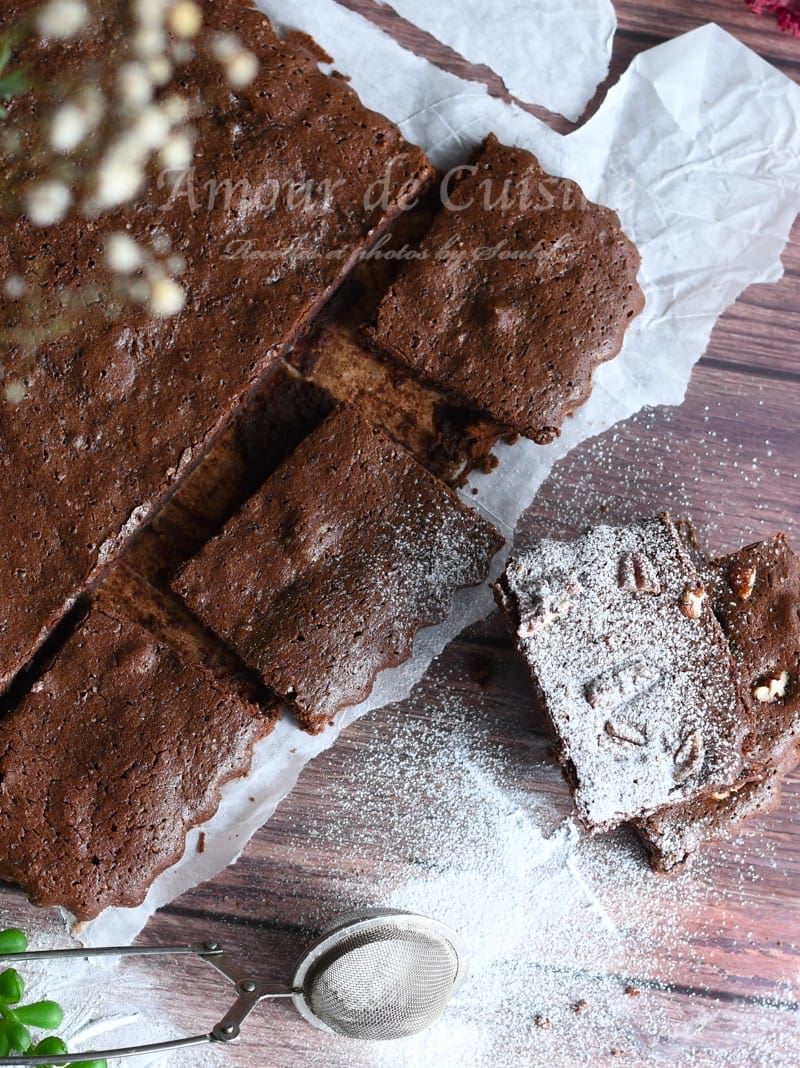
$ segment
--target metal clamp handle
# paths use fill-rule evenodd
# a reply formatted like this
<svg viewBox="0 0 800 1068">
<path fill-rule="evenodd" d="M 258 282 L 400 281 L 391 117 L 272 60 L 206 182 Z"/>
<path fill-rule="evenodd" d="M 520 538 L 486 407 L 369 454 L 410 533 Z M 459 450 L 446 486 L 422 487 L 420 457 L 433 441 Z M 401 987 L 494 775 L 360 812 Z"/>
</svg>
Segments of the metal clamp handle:
<svg viewBox="0 0 800 1068">
<path fill-rule="evenodd" d="M 230 958 L 218 943 L 209 941 L 182 945 L 107 947 L 37 951 L 7 954 L 0 954 L 0 962 L 13 962 L 109 956 L 196 956 L 208 963 L 236 987 L 237 999 L 227 1013 L 209 1033 L 160 1042 L 121 1048 L 57 1055 L 0 1057 L 0 1066 L 34 1066 L 49 1065 L 60 1066 L 91 1060 L 134 1057 L 159 1052 L 167 1052 L 212 1042 L 230 1042 L 239 1037 L 241 1025 L 262 1000 L 292 997 L 292 991 L 270 992 L 252 979 L 238 963 Z"/>
</svg>

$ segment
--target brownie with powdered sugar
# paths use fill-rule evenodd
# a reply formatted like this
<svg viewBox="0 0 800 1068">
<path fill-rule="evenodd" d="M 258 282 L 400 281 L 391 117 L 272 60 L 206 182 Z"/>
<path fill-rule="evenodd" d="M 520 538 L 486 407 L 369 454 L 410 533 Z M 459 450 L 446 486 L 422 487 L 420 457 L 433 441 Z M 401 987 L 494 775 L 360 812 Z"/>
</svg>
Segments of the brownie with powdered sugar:
<svg viewBox="0 0 800 1068">
<path fill-rule="evenodd" d="M 598 526 L 571 542 L 545 540 L 515 554 L 497 588 L 498 598 L 529 668 L 556 739 L 559 761 L 571 787 L 578 815 L 587 827 L 598 831 L 656 811 L 664 806 L 708 794 L 737 779 L 742 769 L 742 744 L 750 726 L 728 644 L 711 608 L 707 591 L 669 517 L 662 514 L 625 527 Z"/>
<path fill-rule="evenodd" d="M 800 760 L 800 558 L 790 548 L 784 536 L 780 534 L 712 562 L 709 567 L 709 589 L 713 608 L 730 642 L 752 724 L 743 742 L 745 768 L 739 779 L 706 798 L 666 808 L 637 824 L 654 868 L 665 873 L 683 867 L 704 842 L 728 839 L 748 818 L 773 810 L 780 801 L 783 776 Z"/>
<path fill-rule="evenodd" d="M 200 618 L 255 670 L 271 690 L 291 700 L 304 728 L 319 732 L 340 709 L 365 699 L 378 672 L 409 659 L 416 630 L 445 618 L 457 588 L 482 583 L 503 540 L 493 527 L 352 406 L 341 406 L 307 438 L 232 520 L 176 575 L 172 586 Z"/>
</svg>

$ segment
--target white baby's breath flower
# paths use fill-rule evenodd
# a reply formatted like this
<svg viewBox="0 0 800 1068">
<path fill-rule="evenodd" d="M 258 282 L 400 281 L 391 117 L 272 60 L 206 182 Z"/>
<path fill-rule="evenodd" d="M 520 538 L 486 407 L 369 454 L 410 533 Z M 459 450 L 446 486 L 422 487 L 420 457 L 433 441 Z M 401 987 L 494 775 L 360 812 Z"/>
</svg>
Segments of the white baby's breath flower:
<svg viewBox="0 0 800 1068">
<path fill-rule="evenodd" d="M 243 49 L 224 64 L 226 77 L 233 88 L 243 88 L 251 84 L 257 76 L 259 65 L 256 56 Z"/>
<path fill-rule="evenodd" d="M 63 39 L 69 39 L 75 37 L 84 27 L 87 23 L 89 18 L 89 11 L 83 0 L 50 0 L 38 13 L 35 20 L 36 28 L 42 36 Z"/>
<path fill-rule="evenodd" d="M 164 230 L 158 230 L 152 234 L 151 241 L 152 247 L 155 253 L 159 255 L 163 255 L 170 251 L 172 246 L 172 241 L 170 235 Z"/>
<path fill-rule="evenodd" d="M 174 277 L 178 277 L 185 273 L 187 267 L 187 263 L 185 257 L 179 253 L 175 253 L 168 258 L 166 262 L 167 268 Z"/>
<path fill-rule="evenodd" d="M 76 103 L 66 103 L 61 106 L 53 116 L 50 135 L 50 143 L 55 152 L 68 153 L 73 151 L 87 138 L 91 128 L 88 116 Z"/>
<path fill-rule="evenodd" d="M 216 59 L 223 63 L 232 58 L 242 50 L 242 44 L 234 34 L 220 33 L 215 35 L 211 42 L 210 48 Z"/>
<path fill-rule="evenodd" d="M 167 23 L 170 30 L 177 36 L 185 38 L 195 37 L 199 33 L 202 23 L 202 12 L 193 0 L 177 0 L 169 13 Z"/>
<path fill-rule="evenodd" d="M 70 205 L 72 200 L 72 194 L 66 185 L 58 181 L 52 180 L 43 182 L 29 190 L 25 199 L 25 207 L 28 216 L 33 223 L 40 226 L 48 226 L 61 221 Z"/>
<path fill-rule="evenodd" d="M 154 87 L 152 78 L 144 64 L 137 62 L 127 62 L 120 67 L 117 76 L 117 86 L 119 95 L 123 103 L 131 108 L 146 106 L 152 99 Z"/>
<path fill-rule="evenodd" d="M 158 25 L 139 29 L 131 37 L 131 45 L 136 55 L 141 59 L 145 60 L 163 54 L 166 46 L 166 38 L 162 29 Z"/>
<path fill-rule="evenodd" d="M 222 63 L 229 83 L 235 88 L 242 88 L 252 83 L 258 72 L 258 61 L 255 55 L 245 49 L 236 35 L 232 34 L 217 34 L 211 42 L 211 50 L 216 59 Z"/>
<path fill-rule="evenodd" d="M 185 39 L 181 39 L 173 43 L 171 50 L 171 55 L 177 64 L 185 64 L 191 62 L 194 58 L 196 54 L 195 48 L 191 42 Z"/>
<path fill-rule="evenodd" d="M 183 97 L 176 93 L 171 93 L 163 100 L 161 105 L 164 113 L 173 125 L 177 125 L 183 122 L 189 117 L 190 109 L 188 101 Z"/>
<path fill-rule="evenodd" d="M 137 270 L 143 265 L 144 259 L 143 251 L 136 241 L 129 235 L 123 232 L 114 232 L 107 237 L 105 249 L 107 262 L 112 271 L 119 274 L 131 274 Z"/>
<path fill-rule="evenodd" d="M 169 170 L 186 170 L 191 164 L 194 152 L 194 143 L 193 138 L 188 131 L 182 131 L 171 135 L 159 153 L 159 160 L 162 166 Z"/>
<path fill-rule="evenodd" d="M 144 150 L 154 151 L 163 147 L 169 138 L 171 125 L 169 119 L 160 106 L 154 104 L 147 107 L 142 113 L 132 129 L 132 136 Z"/>
<path fill-rule="evenodd" d="M 98 126 L 104 114 L 104 101 L 102 93 L 95 87 L 86 86 L 74 100 L 67 101 L 59 107 L 53 115 L 50 134 L 50 145 L 56 152 L 67 153 L 74 151 Z"/>
<path fill-rule="evenodd" d="M 166 55 L 161 54 L 151 57 L 147 62 L 147 68 L 149 75 L 155 84 L 161 86 L 165 85 L 169 80 L 172 75 L 173 67 Z"/>
<path fill-rule="evenodd" d="M 135 16 L 138 22 L 145 26 L 160 26 L 163 24 L 167 11 L 171 4 L 171 0 L 135 0 L 133 7 Z"/>
<path fill-rule="evenodd" d="M 98 208 L 108 208 L 117 206 L 130 200 L 139 192 L 144 180 L 144 173 L 141 161 L 123 152 L 112 151 L 100 164 L 97 170 L 97 179 L 96 200 Z"/>
<path fill-rule="evenodd" d="M 19 300 L 24 296 L 27 288 L 24 278 L 18 275 L 11 275 L 4 280 L 3 287 L 3 292 L 6 297 L 11 300 Z"/>
<path fill-rule="evenodd" d="M 23 402 L 27 394 L 26 388 L 24 383 L 17 379 L 12 379 L 6 385 L 4 391 L 4 395 L 7 402 L 13 404 L 19 404 Z"/>
<path fill-rule="evenodd" d="M 186 299 L 186 294 L 183 288 L 173 279 L 166 276 L 156 276 L 151 281 L 150 287 L 149 304 L 150 310 L 155 316 L 165 318 L 178 314 L 184 307 Z"/>
</svg>

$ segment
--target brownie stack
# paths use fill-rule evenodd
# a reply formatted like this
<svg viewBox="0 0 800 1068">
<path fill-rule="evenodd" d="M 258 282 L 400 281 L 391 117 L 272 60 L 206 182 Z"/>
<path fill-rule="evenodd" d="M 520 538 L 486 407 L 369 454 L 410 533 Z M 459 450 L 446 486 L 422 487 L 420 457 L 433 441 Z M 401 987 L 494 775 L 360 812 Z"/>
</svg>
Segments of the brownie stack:
<svg viewBox="0 0 800 1068">
<path fill-rule="evenodd" d="M 454 589 L 484 581 L 492 558 L 504 543 L 494 529 L 354 408 L 341 407 L 304 442 L 225 527 L 179 572 L 172 585 L 207 624 L 259 673 L 265 685 L 291 703 L 304 727 L 314 732 L 323 728 L 341 708 L 359 703 L 367 695 L 378 672 L 408 659 L 416 630 L 444 619 Z"/>
<path fill-rule="evenodd" d="M 588 202 L 574 183 L 544 174 L 532 154 L 489 140 L 434 204 L 434 168 L 389 122 L 365 108 L 343 79 L 320 71 L 324 53 L 303 34 L 278 34 L 248 0 L 201 0 L 204 33 L 243 42 L 259 64 L 252 85 L 233 86 L 210 49 L 199 47 L 156 92 L 156 102 L 191 96 L 197 151 L 188 175 L 148 175 L 147 195 L 99 218 L 73 210 L 57 226 L 35 226 L 20 209 L 7 224 L 0 245 L 0 279 L 25 275 L 43 295 L 116 291 L 106 268 L 106 237 L 117 231 L 181 264 L 186 306 L 174 316 L 158 318 L 142 303 L 97 298 L 78 315 L 41 323 L 3 355 L 1 374 L 21 385 L 0 402 L 0 495 L 6 506 L 0 547 L 0 876 L 18 881 L 36 903 L 65 905 L 80 919 L 141 902 L 154 878 L 182 855 L 187 831 L 214 813 L 224 783 L 247 772 L 254 746 L 287 710 L 312 733 L 367 696 L 378 673 L 409 658 L 417 630 L 446 618 L 458 588 L 484 582 L 503 539 L 449 487 L 480 465 L 499 436 L 520 432 L 544 444 L 588 395 L 594 366 L 614 356 L 643 299 L 635 279 L 640 258 L 611 211 Z M 108 19 L 71 41 L 30 36 L 14 54 L 35 86 L 47 85 L 55 70 L 68 86 L 125 46 L 125 21 Z M 385 237 L 397 244 L 407 230 L 420 256 L 399 272 L 371 272 L 364 254 Z M 33 90 L 10 101 L 8 122 L 30 130 L 50 123 L 51 96 Z M 25 301 L 0 298 L 0 329 L 11 338 L 25 333 Z M 3 24 L 24 23 L 39 6 L 38 0 L 7 0 Z M 0 160 L 0 183 L 26 185 L 25 158 Z M 732 754 L 708 740 L 718 786 Z M 300 183 L 310 192 L 300 211 L 288 194 Z M 283 192 L 266 211 L 258 197 L 275 187 Z M 90 166 L 78 151 L 69 166 Z"/>
<path fill-rule="evenodd" d="M 643 838 L 654 868 L 665 873 L 683 866 L 702 842 L 726 837 L 749 815 L 768 810 L 779 802 L 781 778 L 800 758 L 800 563 L 781 535 L 698 568 L 667 515 L 624 528 L 596 527 L 572 543 L 543 541 L 515 556 L 497 588 L 498 599 L 531 671 L 538 696 L 556 738 L 558 756 L 582 822 L 591 830 L 605 830 L 631 820 Z"/>
</svg>

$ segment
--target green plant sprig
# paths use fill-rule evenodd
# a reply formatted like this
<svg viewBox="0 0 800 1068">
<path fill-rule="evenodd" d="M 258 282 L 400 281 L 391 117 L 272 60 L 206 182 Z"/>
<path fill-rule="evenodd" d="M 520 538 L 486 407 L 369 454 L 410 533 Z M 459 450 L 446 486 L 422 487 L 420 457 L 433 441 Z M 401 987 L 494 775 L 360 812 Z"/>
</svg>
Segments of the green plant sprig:
<svg viewBox="0 0 800 1068">
<path fill-rule="evenodd" d="M 11 967 L 0 972 L 0 1057 L 16 1054 L 27 1056 L 52 1056 L 56 1058 L 68 1052 L 66 1043 L 54 1034 L 35 1041 L 30 1029 L 54 1031 L 61 1026 L 64 1016 L 63 1009 L 56 1001 L 44 1000 L 22 1005 L 25 991 L 25 983 L 20 973 Z M 14 927 L 0 931 L 0 954 L 23 953 L 27 950 L 27 938 L 24 932 Z M 72 1068 L 107 1068 L 106 1060 L 89 1060 L 76 1063 Z M 55 1068 L 54 1064 L 45 1068 Z"/>
<path fill-rule="evenodd" d="M 9 70 L 15 42 L 10 34 L 0 41 L 0 101 L 6 101 L 23 94 L 31 88 L 29 73 L 26 67 L 16 67 Z M 0 105 L 0 120 L 7 117 L 7 110 Z"/>
</svg>

